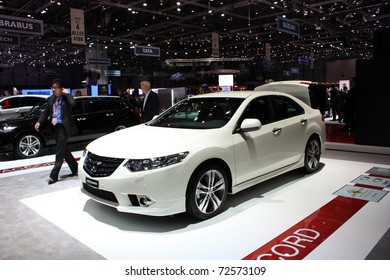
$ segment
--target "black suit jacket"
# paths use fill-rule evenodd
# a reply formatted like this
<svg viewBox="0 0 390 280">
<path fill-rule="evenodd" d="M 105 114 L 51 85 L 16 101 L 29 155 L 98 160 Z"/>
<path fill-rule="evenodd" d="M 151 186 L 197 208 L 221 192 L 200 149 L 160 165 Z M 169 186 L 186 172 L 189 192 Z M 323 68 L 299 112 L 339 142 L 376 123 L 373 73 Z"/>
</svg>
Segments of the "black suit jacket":
<svg viewBox="0 0 390 280">
<path fill-rule="evenodd" d="M 148 96 L 146 100 L 146 104 L 143 107 L 143 121 L 146 122 L 147 122 L 153 119 L 154 116 L 159 114 L 159 101 L 157 93 L 150 91 Z"/>
<path fill-rule="evenodd" d="M 63 94 L 62 97 L 63 99 L 61 107 L 62 121 L 66 131 L 68 135 L 72 135 L 76 133 L 77 129 L 71 117 L 72 108 L 75 104 L 75 101 L 72 95 L 67 94 Z M 45 107 L 41 114 L 39 119 L 38 122 L 39 122 L 41 126 L 47 121 L 49 120 L 51 124 L 53 110 L 53 106 L 55 102 L 56 97 L 53 95 L 49 97 Z"/>
</svg>

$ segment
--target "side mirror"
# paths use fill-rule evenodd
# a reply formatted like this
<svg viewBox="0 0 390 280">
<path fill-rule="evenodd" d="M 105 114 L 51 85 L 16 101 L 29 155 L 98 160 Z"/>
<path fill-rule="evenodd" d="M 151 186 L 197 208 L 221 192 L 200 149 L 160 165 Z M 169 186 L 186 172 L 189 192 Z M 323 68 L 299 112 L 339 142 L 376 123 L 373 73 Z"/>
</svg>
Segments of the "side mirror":
<svg viewBox="0 0 390 280">
<path fill-rule="evenodd" d="M 252 118 L 247 118 L 249 119 L 244 119 L 240 127 L 240 132 L 248 132 L 255 131 L 260 129 L 262 125 L 260 121 L 260 120 Z"/>
</svg>

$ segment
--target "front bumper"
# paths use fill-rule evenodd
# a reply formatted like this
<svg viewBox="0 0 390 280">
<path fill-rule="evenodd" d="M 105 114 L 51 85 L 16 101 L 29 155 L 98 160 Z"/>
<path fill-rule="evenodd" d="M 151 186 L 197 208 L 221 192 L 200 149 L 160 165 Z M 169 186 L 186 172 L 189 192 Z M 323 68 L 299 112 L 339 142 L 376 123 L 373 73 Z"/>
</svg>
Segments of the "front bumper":
<svg viewBox="0 0 390 280">
<path fill-rule="evenodd" d="M 124 160 L 114 172 L 113 174 L 107 177 L 90 177 L 83 168 L 85 157 L 82 157 L 79 164 L 79 176 L 81 187 L 81 191 L 96 201 L 103 204 L 116 208 L 118 211 L 123 212 L 154 216 L 168 216 L 186 211 L 185 203 L 186 199 L 186 190 L 192 171 L 188 165 L 182 162 L 174 165 L 153 170 L 138 172 L 130 172 L 124 165 L 128 160 Z M 151 204 L 143 207 L 139 202 L 142 198 L 148 199 Z M 92 186 L 91 179 L 95 186 Z"/>
</svg>

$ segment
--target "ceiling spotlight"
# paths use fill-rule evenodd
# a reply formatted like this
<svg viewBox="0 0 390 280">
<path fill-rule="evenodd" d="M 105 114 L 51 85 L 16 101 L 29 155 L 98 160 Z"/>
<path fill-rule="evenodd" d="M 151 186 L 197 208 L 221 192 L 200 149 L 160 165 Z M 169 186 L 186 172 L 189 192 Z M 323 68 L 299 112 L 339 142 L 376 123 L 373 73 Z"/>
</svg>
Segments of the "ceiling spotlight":
<svg viewBox="0 0 390 280">
<path fill-rule="evenodd" d="M 145 6 L 149 5 L 145 2 L 143 4 L 143 6 L 147 7 Z"/>
<path fill-rule="evenodd" d="M 177 8 L 177 12 L 178 10 L 180 13 L 181 9 L 182 8 Z"/>
<path fill-rule="evenodd" d="M 181 5 L 181 2 L 177 1 L 179 2 L 175 3 L 179 6 Z"/>
</svg>

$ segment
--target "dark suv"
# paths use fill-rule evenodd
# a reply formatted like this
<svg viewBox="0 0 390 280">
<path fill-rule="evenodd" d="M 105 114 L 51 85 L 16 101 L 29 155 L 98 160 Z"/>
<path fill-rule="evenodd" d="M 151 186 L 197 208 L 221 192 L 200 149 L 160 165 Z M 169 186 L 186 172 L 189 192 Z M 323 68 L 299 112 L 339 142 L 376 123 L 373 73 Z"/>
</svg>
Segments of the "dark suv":
<svg viewBox="0 0 390 280">
<path fill-rule="evenodd" d="M 69 138 L 70 143 L 90 141 L 108 133 L 129 127 L 140 123 L 140 119 L 132 107 L 118 97 L 102 96 L 97 97 L 75 97 L 76 104 L 72 110 L 72 116 L 73 120 L 76 125 L 78 132 Z M 51 146 L 55 144 L 54 134 L 51 126 L 47 123 L 41 127 L 40 132 L 34 131 L 34 125 L 45 105 L 39 107 L 33 108 L 30 112 L 21 114 L 21 116 L 16 118 L 0 121 L 0 153 L 15 152 L 20 158 L 32 158 L 40 155 L 44 147 Z"/>
</svg>

